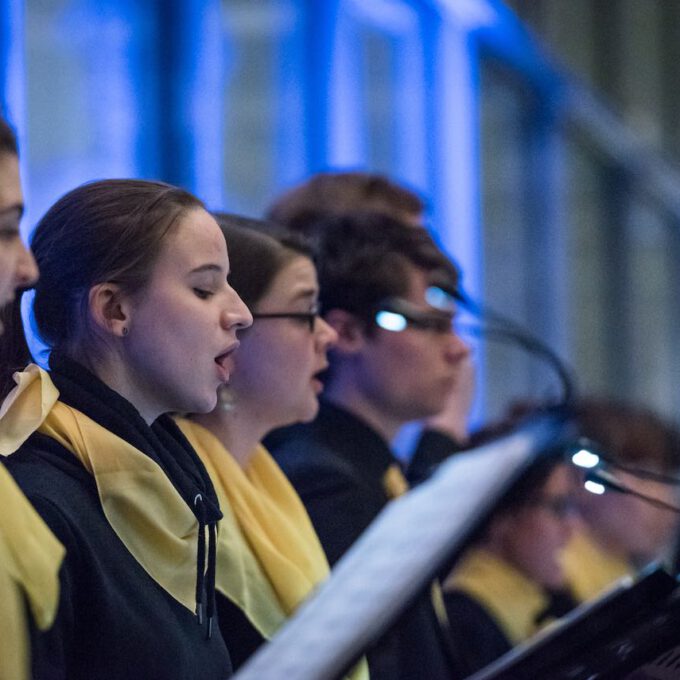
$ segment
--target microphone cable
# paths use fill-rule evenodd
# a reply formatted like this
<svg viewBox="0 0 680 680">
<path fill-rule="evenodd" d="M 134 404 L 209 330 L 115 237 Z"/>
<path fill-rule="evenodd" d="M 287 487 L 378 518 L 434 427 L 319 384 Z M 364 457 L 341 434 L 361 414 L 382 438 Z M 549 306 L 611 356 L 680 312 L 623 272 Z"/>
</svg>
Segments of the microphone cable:
<svg viewBox="0 0 680 680">
<path fill-rule="evenodd" d="M 589 469 L 604 469 L 615 468 L 637 478 L 671 486 L 680 486 L 680 477 L 674 475 L 623 463 L 604 453 L 601 446 L 586 437 L 580 437 L 575 444 L 571 446 L 569 451 L 572 455 L 572 462 L 578 467 Z M 584 453 L 588 463 L 582 463 Z M 582 458 L 578 459 L 579 453 Z"/>
<path fill-rule="evenodd" d="M 658 508 L 670 511 L 680 515 L 680 507 L 646 494 L 636 491 L 619 480 L 612 473 L 602 467 L 589 470 L 586 475 L 586 482 L 590 481 L 600 485 L 605 488 L 615 492 L 627 494 L 645 501 Z"/>
<path fill-rule="evenodd" d="M 573 403 L 577 393 L 575 380 L 573 372 L 561 358 L 544 342 L 528 331 L 518 323 L 506 316 L 474 300 L 463 289 L 459 289 L 455 297 L 466 310 L 480 321 L 480 325 L 464 324 L 457 325 L 460 331 L 476 337 L 518 346 L 533 356 L 541 359 L 553 369 L 559 380 L 561 388 L 561 397 L 557 406 L 567 406 Z"/>
</svg>

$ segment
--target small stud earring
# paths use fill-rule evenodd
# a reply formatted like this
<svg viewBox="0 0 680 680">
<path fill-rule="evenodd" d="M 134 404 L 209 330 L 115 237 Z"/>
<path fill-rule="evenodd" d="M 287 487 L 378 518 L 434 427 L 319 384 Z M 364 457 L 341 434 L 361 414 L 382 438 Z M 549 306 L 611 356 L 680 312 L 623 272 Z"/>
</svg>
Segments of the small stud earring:
<svg viewBox="0 0 680 680">
<path fill-rule="evenodd" d="M 223 385 L 218 388 L 218 408 L 223 412 L 230 412 L 234 410 L 235 404 L 235 397 L 232 390 L 227 385 Z"/>
<path fill-rule="evenodd" d="M 127 327 L 123 327 L 122 330 L 122 334 L 123 336 L 127 336 L 129 331 Z"/>
</svg>

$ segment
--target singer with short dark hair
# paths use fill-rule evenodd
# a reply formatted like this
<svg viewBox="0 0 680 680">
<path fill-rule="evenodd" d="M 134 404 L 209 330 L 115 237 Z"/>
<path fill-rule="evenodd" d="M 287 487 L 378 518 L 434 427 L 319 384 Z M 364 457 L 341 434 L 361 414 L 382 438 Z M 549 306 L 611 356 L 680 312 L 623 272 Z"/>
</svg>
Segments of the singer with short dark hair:
<svg viewBox="0 0 680 680">
<path fill-rule="evenodd" d="M 320 300 L 324 319 L 334 328 L 339 338 L 329 354 L 330 364 L 319 414 L 313 422 L 278 432 L 269 442 L 274 455 L 302 498 L 331 564 L 337 562 L 389 501 L 408 489 L 389 444 L 401 425 L 440 412 L 457 379 L 470 350 L 453 329 L 457 278 L 451 275 L 451 266 L 425 229 L 414 229 L 380 213 L 362 213 L 321 220 L 312 231 L 319 243 Z M 423 593 L 383 640 L 367 652 L 372 679 L 405 680 L 451 678 L 452 670 L 446 649 L 447 635 L 427 593 Z"/>
</svg>

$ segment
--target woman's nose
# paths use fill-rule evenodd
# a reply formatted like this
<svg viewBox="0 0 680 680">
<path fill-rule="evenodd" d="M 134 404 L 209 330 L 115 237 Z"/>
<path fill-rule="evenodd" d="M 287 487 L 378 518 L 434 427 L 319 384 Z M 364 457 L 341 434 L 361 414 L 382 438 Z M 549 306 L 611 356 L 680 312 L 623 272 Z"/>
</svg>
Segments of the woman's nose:
<svg viewBox="0 0 680 680">
<path fill-rule="evenodd" d="M 17 288 L 29 286 L 33 284 L 37 281 L 39 274 L 37 264 L 31 250 L 26 247 L 22 241 L 19 241 L 20 252 L 18 257 L 15 276 Z"/>
<path fill-rule="evenodd" d="M 222 325 L 227 330 L 235 329 L 236 330 L 247 328 L 252 325 L 253 320 L 251 312 L 233 288 L 232 287 L 230 296 L 222 315 Z"/>
<path fill-rule="evenodd" d="M 338 339 L 338 335 L 336 331 L 326 320 L 319 316 L 316 318 L 315 325 L 315 334 L 319 343 L 324 351 L 325 350 L 335 345 Z"/>
</svg>

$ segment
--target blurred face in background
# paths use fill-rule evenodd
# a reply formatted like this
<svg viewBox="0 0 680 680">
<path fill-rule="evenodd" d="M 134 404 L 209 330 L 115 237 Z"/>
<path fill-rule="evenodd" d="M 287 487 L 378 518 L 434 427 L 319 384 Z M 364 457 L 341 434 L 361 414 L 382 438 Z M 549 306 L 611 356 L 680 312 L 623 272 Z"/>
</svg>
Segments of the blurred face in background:
<svg viewBox="0 0 680 680">
<path fill-rule="evenodd" d="M 573 528 L 573 494 L 575 490 L 575 480 L 571 470 L 565 465 L 558 465 L 551 473 L 540 491 L 525 504 L 507 511 L 503 516 L 495 519 L 490 532 L 496 552 L 532 580 L 549 589 L 558 589 L 564 586 L 565 579 L 560 556 L 571 536 Z"/>
<path fill-rule="evenodd" d="M 22 241 L 19 229 L 20 220 L 23 213 L 23 198 L 20 183 L 18 157 L 10 153 L 2 153 L 0 157 L 0 308 L 13 300 L 17 288 L 31 285 L 37 279 L 38 271 L 34 258 Z"/>
<path fill-rule="evenodd" d="M 627 494 L 611 492 L 599 495 L 582 492 L 581 502 L 583 503 L 585 518 L 590 529 L 601 546 L 637 566 L 642 566 L 653 560 L 664 557 L 664 553 L 671 548 L 678 528 L 678 517 L 675 512 L 657 507 L 648 501 Z M 617 469 L 614 475 L 623 485 L 640 494 L 674 505 L 678 504 L 677 491 L 673 486 L 650 480 L 642 479 Z"/>
</svg>

